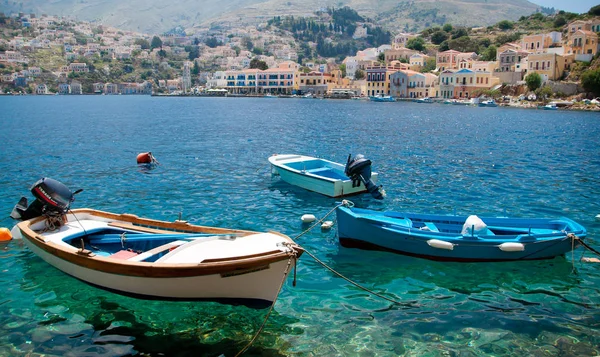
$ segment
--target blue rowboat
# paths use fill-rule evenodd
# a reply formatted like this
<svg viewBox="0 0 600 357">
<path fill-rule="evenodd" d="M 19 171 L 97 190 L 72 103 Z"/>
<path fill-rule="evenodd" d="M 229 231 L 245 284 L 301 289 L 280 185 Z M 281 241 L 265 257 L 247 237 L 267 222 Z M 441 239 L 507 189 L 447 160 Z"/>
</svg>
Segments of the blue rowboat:
<svg viewBox="0 0 600 357">
<path fill-rule="evenodd" d="M 392 212 L 384 212 L 341 206 L 336 209 L 338 228 L 338 234 L 341 245 L 347 247 L 390 251 L 396 253 L 435 260 L 448 261 L 505 261 L 547 259 L 567 253 L 579 244 L 579 239 L 585 239 L 586 229 L 578 223 L 563 217 L 555 219 L 523 218 L 501 218 L 469 216 L 453 216 Z"/>
<path fill-rule="evenodd" d="M 371 193 L 375 198 L 380 199 L 384 198 L 386 192 L 376 184 L 379 173 L 371 172 L 371 161 L 366 159 L 361 154 L 352 159 L 350 155 L 346 165 L 323 159 L 300 155 L 284 154 L 286 155 L 274 155 L 268 158 L 272 169 L 272 174 L 279 175 L 282 180 L 290 184 L 331 197 L 338 197 L 365 192 Z"/>
</svg>

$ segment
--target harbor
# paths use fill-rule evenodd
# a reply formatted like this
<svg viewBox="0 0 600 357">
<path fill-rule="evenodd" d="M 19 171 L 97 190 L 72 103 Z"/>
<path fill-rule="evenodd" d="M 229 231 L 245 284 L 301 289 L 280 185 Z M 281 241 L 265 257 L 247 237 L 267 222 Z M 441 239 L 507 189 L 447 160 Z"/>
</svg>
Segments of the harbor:
<svg viewBox="0 0 600 357">
<path fill-rule="evenodd" d="M 1 227 L 12 227 L 16 222 L 7 217 L 17 200 L 41 177 L 53 177 L 74 190 L 83 189 L 72 203 L 73 210 L 85 207 L 172 222 L 181 219 L 192 224 L 261 232 L 276 231 L 285 234 L 331 268 L 364 287 L 402 304 L 392 303 L 351 285 L 305 254 L 297 263 L 295 277 L 286 279 L 266 325 L 246 355 L 290 356 L 403 355 L 598 355 L 600 342 L 597 285 L 600 265 L 580 261 L 597 257 L 582 246 L 562 256 L 545 260 L 481 263 L 442 262 L 384 252 L 343 247 L 338 240 L 337 220 L 331 229 L 311 229 L 300 218 L 309 213 L 320 219 L 341 203 L 341 199 L 300 188 L 272 175 L 269 156 L 294 153 L 345 163 L 349 154 L 365 154 L 387 195 L 381 200 L 364 193 L 350 198 L 356 207 L 373 210 L 523 217 L 568 217 L 587 229 L 586 243 L 598 249 L 600 180 L 600 122 L 596 113 L 564 110 L 554 111 L 474 107 L 409 102 L 379 103 L 366 100 L 324 100 L 210 97 L 98 96 L 1 96 L 4 156 L 0 159 L 2 189 L 0 193 Z M 34 354 L 108 356 L 143 355 L 235 355 L 252 339 L 265 319 L 266 310 L 213 302 L 139 300 L 98 289 L 49 266 L 17 239 L 2 245 L 0 264 L 5 293 L 0 301 L 0 355 L 23 356 Z M 136 164 L 136 155 L 150 151 L 161 164 L 151 167 Z"/>
</svg>

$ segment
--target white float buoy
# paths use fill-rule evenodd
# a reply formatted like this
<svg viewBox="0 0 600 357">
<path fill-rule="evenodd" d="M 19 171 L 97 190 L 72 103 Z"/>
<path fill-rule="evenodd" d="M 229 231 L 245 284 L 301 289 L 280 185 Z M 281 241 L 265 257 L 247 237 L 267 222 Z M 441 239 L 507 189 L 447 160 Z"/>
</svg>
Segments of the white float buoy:
<svg viewBox="0 0 600 357">
<path fill-rule="evenodd" d="M 304 214 L 301 218 L 302 222 L 304 223 L 308 223 L 312 222 L 316 220 L 316 217 L 314 215 L 310 214 Z"/>
<path fill-rule="evenodd" d="M 429 246 L 436 248 L 448 250 L 453 250 L 454 244 L 450 242 L 440 240 L 436 239 L 431 239 L 427 241 L 427 242 Z"/>
<path fill-rule="evenodd" d="M 332 228 L 333 224 L 333 221 L 326 221 L 322 223 L 321 228 L 324 229 L 328 229 Z"/>
<path fill-rule="evenodd" d="M 499 245 L 499 249 L 506 252 L 515 252 L 524 251 L 524 245 L 521 243 L 506 242 Z"/>
<path fill-rule="evenodd" d="M 600 214 L 599 214 L 595 216 L 596 221 L 597 220 L 600 220 Z"/>
</svg>

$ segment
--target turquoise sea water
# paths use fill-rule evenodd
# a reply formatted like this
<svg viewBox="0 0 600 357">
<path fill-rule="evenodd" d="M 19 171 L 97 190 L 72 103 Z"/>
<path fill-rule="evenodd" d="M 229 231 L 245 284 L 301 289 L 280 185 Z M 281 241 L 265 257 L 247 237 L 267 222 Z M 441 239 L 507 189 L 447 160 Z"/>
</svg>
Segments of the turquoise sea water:
<svg viewBox="0 0 600 357">
<path fill-rule="evenodd" d="M 267 158 L 274 153 L 299 153 L 344 162 L 348 154 L 362 153 L 371 160 L 389 196 L 381 202 L 364 195 L 350 198 L 359 207 L 427 212 L 531 217 L 568 216 L 588 228 L 588 242 L 599 250 L 600 221 L 594 219 L 600 212 L 600 115 L 595 113 L 466 107 L 430 104 L 293 99 L 207 98 L 168 98 L 115 96 L 31 97 L 0 97 L 0 214 L 0 226 L 10 228 L 15 223 L 7 216 L 21 195 L 29 196 L 30 185 L 43 176 L 57 179 L 72 189 L 84 188 L 72 205 L 167 220 L 182 218 L 193 223 L 256 230 L 276 230 L 295 238 L 306 229 L 299 218 L 307 212 L 322 217 L 336 205 L 336 200 L 296 188 L 271 177 Z M 331 232 L 315 229 L 296 241 L 339 272 L 370 289 L 394 299 L 412 303 L 412 307 L 394 305 L 364 292 L 330 273 L 305 254 L 299 262 L 297 287 L 288 279 L 264 330 L 246 356 L 592 356 L 600 354 L 600 264 L 580 263 L 580 256 L 594 256 L 578 247 L 574 254 L 545 261 L 497 263 L 441 263 L 386 253 L 343 248 L 337 242 L 335 225 Z M 233 356 L 248 343 L 262 322 L 267 311 L 212 303 L 142 301 L 109 293 L 87 285 L 52 268 L 16 240 L 0 247 L 0 356 L 205 356 Z M 161 164 L 152 171 L 135 165 L 136 154 L 151 150 Z"/>
</svg>

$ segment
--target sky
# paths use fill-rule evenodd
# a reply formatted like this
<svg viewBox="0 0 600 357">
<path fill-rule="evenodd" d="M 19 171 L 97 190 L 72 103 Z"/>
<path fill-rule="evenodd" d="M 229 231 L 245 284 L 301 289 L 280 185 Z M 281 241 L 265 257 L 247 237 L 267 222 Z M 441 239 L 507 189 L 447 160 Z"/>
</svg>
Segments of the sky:
<svg viewBox="0 0 600 357">
<path fill-rule="evenodd" d="M 600 4 L 600 0 L 528 0 L 531 2 L 542 6 L 551 8 L 552 7 L 559 10 L 564 10 L 570 12 L 581 13 L 586 12 L 592 7 Z"/>
</svg>

